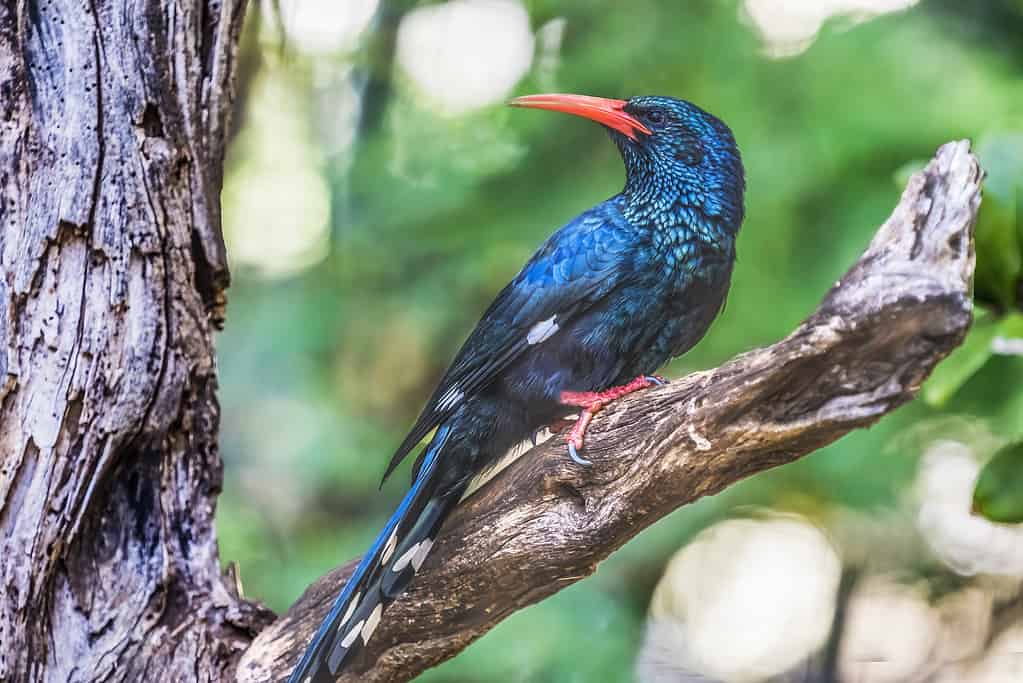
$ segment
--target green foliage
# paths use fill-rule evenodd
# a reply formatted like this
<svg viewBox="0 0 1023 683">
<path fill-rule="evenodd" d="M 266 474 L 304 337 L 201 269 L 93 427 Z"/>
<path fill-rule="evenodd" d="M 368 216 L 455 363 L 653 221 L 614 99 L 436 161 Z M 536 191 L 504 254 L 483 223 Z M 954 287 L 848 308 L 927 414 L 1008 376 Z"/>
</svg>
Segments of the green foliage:
<svg viewBox="0 0 1023 683">
<path fill-rule="evenodd" d="M 995 454 L 982 470 L 978 479 L 973 496 L 973 511 L 993 521 L 1004 523 L 1023 523 L 1023 442 L 1018 442 L 1004 447 Z"/>
<path fill-rule="evenodd" d="M 977 301 L 1001 310 L 1010 310 L 1021 306 L 1020 296 L 1023 285 L 1023 224 L 1020 211 L 1023 194 L 1023 132 L 984 135 L 977 145 L 977 153 L 986 172 L 983 202 L 975 233 L 978 266 L 975 283 Z"/>
<path fill-rule="evenodd" d="M 981 308 L 968 336 L 962 345 L 951 353 L 948 358 L 937 367 L 925 385 L 922 394 L 925 400 L 936 407 L 943 407 L 954 394 L 990 360 L 994 354 L 994 341 L 999 338 L 1006 339 L 1023 339 L 1023 315 L 1014 312 L 1001 318 Z"/>
</svg>

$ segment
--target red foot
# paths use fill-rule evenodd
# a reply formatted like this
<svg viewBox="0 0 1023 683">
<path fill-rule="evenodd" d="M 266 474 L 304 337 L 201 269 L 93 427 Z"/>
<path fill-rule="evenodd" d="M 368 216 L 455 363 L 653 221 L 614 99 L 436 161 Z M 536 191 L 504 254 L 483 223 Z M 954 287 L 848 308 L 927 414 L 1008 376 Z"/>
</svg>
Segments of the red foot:
<svg viewBox="0 0 1023 683">
<path fill-rule="evenodd" d="M 577 463 L 587 465 L 592 463 L 578 456 L 578 451 L 583 448 L 586 431 L 594 416 L 608 404 L 626 395 L 655 385 L 664 384 L 665 380 L 661 377 L 641 376 L 624 385 L 610 388 L 600 392 L 576 392 L 566 391 L 561 393 L 560 400 L 562 404 L 583 408 L 567 439 L 570 456 Z"/>
</svg>

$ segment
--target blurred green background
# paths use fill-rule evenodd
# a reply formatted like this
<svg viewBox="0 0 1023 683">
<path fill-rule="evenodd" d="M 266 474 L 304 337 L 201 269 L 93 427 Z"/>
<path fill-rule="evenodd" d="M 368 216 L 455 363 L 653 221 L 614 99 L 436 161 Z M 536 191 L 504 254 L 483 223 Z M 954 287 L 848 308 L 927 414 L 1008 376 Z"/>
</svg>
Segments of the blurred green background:
<svg viewBox="0 0 1023 683">
<path fill-rule="evenodd" d="M 1019 323 L 1019 186 L 1023 160 L 1023 2 L 932 0 L 563 1 L 461 0 L 446 2 L 283 0 L 250 5 L 241 56 L 237 128 L 228 157 L 222 209 L 233 274 L 226 330 L 218 337 L 226 485 L 217 510 L 222 560 L 238 562 L 247 594 L 282 612 L 314 578 L 365 550 L 401 495 L 409 477 L 405 467 L 377 492 L 384 465 L 453 354 L 489 302 L 547 235 L 574 215 L 621 189 L 624 170 L 600 126 L 569 117 L 501 106 L 513 94 L 560 91 L 615 97 L 658 93 L 689 99 L 726 120 L 739 140 L 747 171 L 747 213 L 729 305 L 701 345 L 666 369 L 669 378 L 707 367 L 787 334 L 855 260 L 898 199 L 905 176 L 949 139 L 972 138 L 990 174 L 978 234 L 978 322 L 967 343 L 926 386 L 924 399 L 804 460 L 762 475 L 676 512 L 614 554 L 593 577 L 513 616 L 460 656 L 422 676 L 423 681 L 629 681 L 635 674 L 650 597 L 671 555 L 702 531 L 732 516 L 762 518 L 768 510 L 792 513 L 824 530 L 848 573 L 882 565 L 906 586 L 922 578 L 953 592 L 993 575 L 1023 576 L 1023 536 L 1005 537 L 1014 563 L 965 567 L 949 560 L 921 522 L 929 490 L 920 459 L 941 439 L 965 446 L 965 486 L 997 448 L 1023 436 L 1023 327 Z M 969 500 L 948 505 L 968 517 Z M 923 541 L 908 554 L 904 535 Z"/>
</svg>

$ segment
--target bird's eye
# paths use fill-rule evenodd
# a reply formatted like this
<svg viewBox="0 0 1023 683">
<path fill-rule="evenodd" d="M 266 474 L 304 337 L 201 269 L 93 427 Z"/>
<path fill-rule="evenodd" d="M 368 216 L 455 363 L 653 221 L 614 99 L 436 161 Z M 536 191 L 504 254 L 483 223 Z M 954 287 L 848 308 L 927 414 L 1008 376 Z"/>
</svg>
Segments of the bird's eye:
<svg viewBox="0 0 1023 683">
<path fill-rule="evenodd" d="M 646 115 L 647 120 L 651 123 L 656 125 L 661 124 L 664 120 L 664 114 L 659 110 L 654 109 L 648 112 Z"/>
</svg>

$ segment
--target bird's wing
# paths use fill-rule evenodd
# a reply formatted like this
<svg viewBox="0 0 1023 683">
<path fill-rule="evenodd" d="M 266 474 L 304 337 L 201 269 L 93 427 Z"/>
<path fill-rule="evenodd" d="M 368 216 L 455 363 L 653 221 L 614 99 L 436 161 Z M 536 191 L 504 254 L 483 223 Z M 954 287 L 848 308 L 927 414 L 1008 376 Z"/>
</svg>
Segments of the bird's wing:
<svg viewBox="0 0 1023 683">
<path fill-rule="evenodd" d="M 547 340 L 615 288 L 629 268 L 630 248 L 629 227 L 609 201 L 582 214 L 549 238 L 514 279 L 496 298 L 462 347 L 411 430 L 392 458 L 384 476 L 384 480 L 413 448 L 464 401 L 486 387 L 504 370 L 531 348 Z"/>
</svg>

